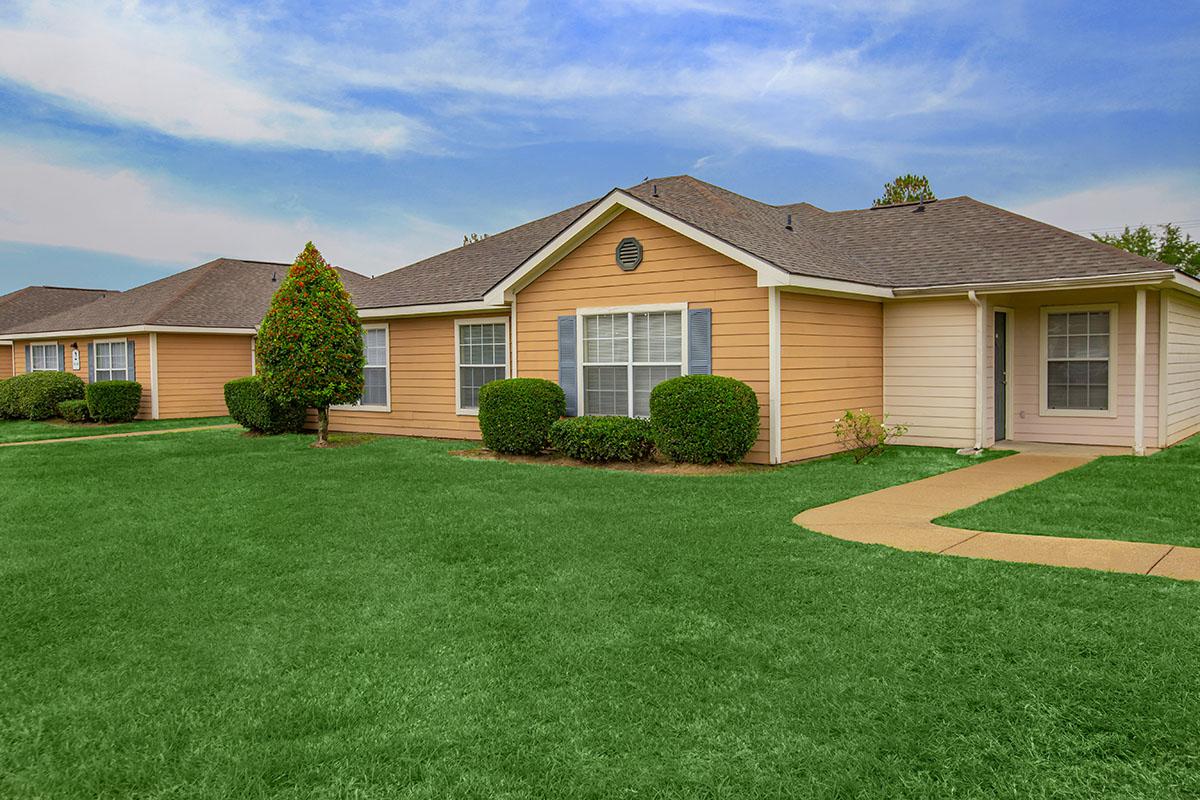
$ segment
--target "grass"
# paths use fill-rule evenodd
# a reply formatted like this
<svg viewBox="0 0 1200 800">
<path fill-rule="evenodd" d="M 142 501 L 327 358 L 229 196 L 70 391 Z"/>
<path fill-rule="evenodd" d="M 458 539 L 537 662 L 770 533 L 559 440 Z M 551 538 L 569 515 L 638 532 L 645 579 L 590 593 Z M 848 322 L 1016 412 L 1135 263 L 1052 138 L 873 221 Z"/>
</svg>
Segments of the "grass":
<svg viewBox="0 0 1200 800">
<path fill-rule="evenodd" d="M 1200 614 L 1200 584 L 902 552 L 826 538 L 789 522 L 802 509 L 970 463 L 946 451 L 898 448 L 860 467 L 840 458 L 757 474 L 681 477 L 470 460 L 446 454 L 462 443 L 380 438 L 353 448 L 313 450 L 310 436 L 255 438 L 219 431 L 0 451 L 6 530 L 0 541 L 0 797 L 542 798 L 741 797 L 1173 798 L 1200 795 Z"/>
<path fill-rule="evenodd" d="M 1120 456 L 1104 457 L 1041 482 L 999 496 L 935 520 L 938 524 L 977 530 L 1087 538 L 1101 538 L 1200 547 L 1200 511 L 1197 504 L 1197 489 L 1200 485 L 1200 436 L 1148 457 Z"/>
<path fill-rule="evenodd" d="M 225 424 L 231 423 L 232 419 L 228 417 L 208 417 L 206 418 L 144 420 L 113 424 L 73 424 L 60 420 L 37 421 L 19 420 L 0 420 L 0 443 L 32 441 L 87 436 L 95 436 L 138 431 Z"/>
</svg>

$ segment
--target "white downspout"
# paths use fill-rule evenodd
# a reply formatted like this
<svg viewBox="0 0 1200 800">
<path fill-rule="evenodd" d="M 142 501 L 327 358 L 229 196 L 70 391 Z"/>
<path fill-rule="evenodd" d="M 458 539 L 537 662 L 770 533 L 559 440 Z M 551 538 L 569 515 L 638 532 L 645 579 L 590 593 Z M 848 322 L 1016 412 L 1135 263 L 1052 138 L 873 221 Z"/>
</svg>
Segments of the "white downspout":
<svg viewBox="0 0 1200 800">
<path fill-rule="evenodd" d="M 1147 335 L 1146 316 L 1146 289 L 1138 288 L 1136 293 L 1135 316 L 1135 388 L 1133 453 L 1139 456 L 1145 455 L 1145 384 Z"/>
<path fill-rule="evenodd" d="M 986 345 L 985 341 L 986 327 L 985 302 L 979 298 L 974 290 L 969 290 L 967 294 L 969 301 L 976 306 L 976 345 L 975 360 L 976 364 L 975 389 L 975 439 L 974 448 L 977 452 L 983 449 L 983 433 L 985 413 L 986 371 Z"/>
<path fill-rule="evenodd" d="M 774 464 L 782 464 L 781 383 L 781 325 L 780 290 L 778 286 L 768 287 L 769 308 L 769 452 L 769 463 Z"/>
</svg>

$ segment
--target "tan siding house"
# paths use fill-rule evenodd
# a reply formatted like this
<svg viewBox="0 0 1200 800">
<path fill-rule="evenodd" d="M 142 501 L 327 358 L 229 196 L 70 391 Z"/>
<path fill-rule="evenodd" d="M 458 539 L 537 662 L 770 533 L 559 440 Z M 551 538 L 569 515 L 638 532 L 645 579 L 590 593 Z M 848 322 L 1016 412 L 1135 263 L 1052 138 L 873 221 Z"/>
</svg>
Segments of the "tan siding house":
<svg viewBox="0 0 1200 800">
<path fill-rule="evenodd" d="M 1166 310 L 1160 332 L 1163 371 L 1161 381 L 1160 410 L 1166 421 L 1160 443 L 1164 446 L 1175 443 L 1200 431 L 1200 302 L 1172 291 L 1161 293 L 1160 298 Z"/>
</svg>

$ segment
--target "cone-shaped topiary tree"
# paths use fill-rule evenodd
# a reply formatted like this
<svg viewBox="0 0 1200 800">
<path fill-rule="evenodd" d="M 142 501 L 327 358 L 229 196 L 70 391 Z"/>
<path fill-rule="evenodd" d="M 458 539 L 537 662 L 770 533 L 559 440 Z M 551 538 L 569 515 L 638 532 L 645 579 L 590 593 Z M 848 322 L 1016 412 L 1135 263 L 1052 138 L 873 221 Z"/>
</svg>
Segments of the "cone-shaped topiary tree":
<svg viewBox="0 0 1200 800">
<path fill-rule="evenodd" d="M 299 255 L 272 299 L 259 331 L 256 349 L 256 363 L 266 394 L 281 403 L 296 403 L 316 409 L 318 414 L 318 437 L 314 447 L 328 446 L 328 408 L 332 405 L 356 402 L 362 394 L 364 357 L 361 323 L 355 307 L 336 270 L 329 265 L 310 241 Z"/>
</svg>

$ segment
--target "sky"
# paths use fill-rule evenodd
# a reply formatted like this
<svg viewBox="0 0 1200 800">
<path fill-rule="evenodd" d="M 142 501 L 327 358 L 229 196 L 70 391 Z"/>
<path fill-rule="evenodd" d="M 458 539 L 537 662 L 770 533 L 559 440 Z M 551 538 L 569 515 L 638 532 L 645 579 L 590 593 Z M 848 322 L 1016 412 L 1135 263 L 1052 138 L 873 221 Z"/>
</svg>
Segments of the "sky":
<svg viewBox="0 0 1200 800">
<path fill-rule="evenodd" d="M 652 176 L 688 174 L 769 203 L 809 202 L 830 210 L 867 207 L 897 173 L 926 173 L 939 197 L 965 194 L 1083 233 L 1174 221 L 1200 239 L 1200 2 L 952 2 L 940 0 L 656 0 L 455 3 L 419 2 L 29 2 L 0 3 L 0 294 L 33 283 L 126 289 L 220 256 L 288 262 L 312 239 L 332 263 L 374 276 L 460 244 L 464 234 L 500 231 Z"/>
</svg>

